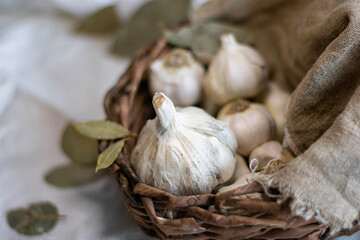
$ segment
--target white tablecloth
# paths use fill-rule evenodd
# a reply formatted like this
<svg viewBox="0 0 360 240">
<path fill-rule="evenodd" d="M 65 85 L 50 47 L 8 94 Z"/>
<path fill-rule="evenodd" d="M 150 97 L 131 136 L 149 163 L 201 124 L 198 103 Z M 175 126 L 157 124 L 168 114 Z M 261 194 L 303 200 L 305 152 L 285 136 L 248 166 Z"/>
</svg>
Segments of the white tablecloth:
<svg viewBox="0 0 360 240">
<path fill-rule="evenodd" d="M 95 239 L 122 239 L 126 240 L 151 239 L 141 232 L 125 208 L 115 180 L 109 175 L 96 182 L 82 187 L 61 189 L 48 185 L 42 178 L 51 169 L 57 166 L 66 164 L 70 161 L 60 148 L 60 140 L 63 129 L 69 120 L 79 120 L 104 119 L 102 101 L 106 90 L 112 86 L 128 64 L 128 60 L 112 57 L 106 52 L 111 39 L 107 37 L 92 37 L 74 33 L 75 21 L 56 13 L 54 5 L 82 16 L 110 2 L 116 2 L 120 7 L 119 12 L 128 17 L 145 0 L 131 1 L 117 1 L 113 0 L 101 1 L 89 1 L 53 0 L 54 3 L 44 0 L 0 0 L 0 167 L 0 239 L 31 239 L 16 232 L 6 224 L 6 213 L 9 209 L 27 206 L 30 202 L 51 201 L 57 205 L 61 214 L 66 215 L 65 220 L 60 220 L 53 230 L 33 239 Z M 360 239 L 359 233 L 351 239 Z M 83 8 L 85 2 L 88 3 L 89 8 Z M 205 1 L 195 1 L 198 4 Z"/>
<path fill-rule="evenodd" d="M 60 147 L 61 134 L 68 121 L 77 120 L 104 119 L 102 101 L 106 90 L 112 86 L 128 64 L 128 60 L 112 57 L 107 52 L 111 38 L 78 35 L 74 33 L 75 22 L 67 18 L 54 13 L 50 5 L 41 7 L 30 6 L 28 10 L 19 9 L 13 1 L 11 8 L 1 8 L 0 17 L 0 180 L 0 239 L 31 239 L 18 233 L 9 227 L 6 221 L 6 213 L 9 209 L 27 206 L 31 202 L 50 201 L 56 204 L 61 214 L 66 215 L 65 220 L 60 220 L 52 231 L 32 239 L 149 239 L 141 232 L 125 208 L 116 182 L 110 174 L 103 179 L 83 187 L 60 189 L 49 185 L 42 179 L 50 169 L 70 162 Z"/>
</svg>

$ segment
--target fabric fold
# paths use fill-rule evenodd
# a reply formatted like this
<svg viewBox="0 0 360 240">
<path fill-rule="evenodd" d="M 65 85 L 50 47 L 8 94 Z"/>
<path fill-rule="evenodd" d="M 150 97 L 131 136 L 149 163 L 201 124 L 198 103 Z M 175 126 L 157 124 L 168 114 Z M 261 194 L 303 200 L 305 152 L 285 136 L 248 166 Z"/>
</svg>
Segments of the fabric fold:
<svg viewBox="0 0 360 240">
<path fill-rule="evenodd" d="M 356 4 L 348 1 L 330 10 L 328 15 L 320 17 L 313 13 L 307 16 L 313 20 L 305 19 L 306 24 L 300 29 L 304 29 L 302 36 L 302 42 L 309 45 L 298 57 L 299 61 L 306 58 L 305 53 L 308 56 L 315 55 L 315 51 L 321 53 L 304 77 L 293 93 L 287 108 L 286 117 L 286 139 L 295 154 L 299 154 L 303 152 L 327 130 L 332 124 L 335 119 L 344 109 L 347 103 L 360 83 L 360 1 Z M 315 20 L 313 27 L 309 24 Z"/>
<path fill-rule="evenodd" d="M 271 196 L 271 188 L 278 188 L 280 193 L 276 196 L 280 202 L 285 200 L 291 197 L 291 202 L 290 206 L 293 213 L 306 219 L 310 219 L 314 217 L 318 220 L 323 223 L 329 224 L 333 233 L 346 229 L 352 228 L 358 221 L 360 210 L 360 97 L 360 87 L 358 87 L 342 114 L 336 119 L 331 127 L 314 143 L 302 154 L 283 168 L 271 175 L 260 175 L 256 180 L 262 184 Z"/>
</svg>

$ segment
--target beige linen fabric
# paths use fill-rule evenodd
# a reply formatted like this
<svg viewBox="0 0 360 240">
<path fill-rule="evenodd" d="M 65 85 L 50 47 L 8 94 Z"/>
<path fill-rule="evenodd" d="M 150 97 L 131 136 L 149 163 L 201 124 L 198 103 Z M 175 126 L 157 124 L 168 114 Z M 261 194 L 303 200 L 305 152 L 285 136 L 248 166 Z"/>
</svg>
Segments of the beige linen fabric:
<svg viewBox="0 0 360 240">
<path fill-rule="evenodd" d="M 290 147 L 297 156 L 293 162 L 274 174 L 264 176 L 258 180 L 267 188 L 280 187 L 279 199 L 292 198 L 291 208 L 295 214 L 308 218 L 315 217 L 322 222 L 331 224 L 333 232 L 352 227 L 360 211 L 360 45 L 360 0 L 214 0 L 192 13 L 192 21 L 201 21 L 213 18 L 223 18 L 234 21 L 247 28 L 254 34 L 256 47 L 264 56 L 270 69 L 272 80 L 289 89 L 295 89 L 289 102 L 286 114 L 285 138 Z"/>
</svg>

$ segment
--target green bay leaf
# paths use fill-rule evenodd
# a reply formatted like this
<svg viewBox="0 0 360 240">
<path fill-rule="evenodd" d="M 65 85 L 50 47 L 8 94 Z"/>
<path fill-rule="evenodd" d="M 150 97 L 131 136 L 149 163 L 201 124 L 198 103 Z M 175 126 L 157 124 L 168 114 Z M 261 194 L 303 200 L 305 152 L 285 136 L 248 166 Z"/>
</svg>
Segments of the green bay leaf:
<svg viewBox="0 0 360 240">
<path fill-rule="evenodd" d="M 95 166 L 87 166 L 76 164 L 71 164 L 59 167 L 54 169 L 47 173 L 45 177 L 45 181 L 54 186 L 64 188 L 81 186 L 92 182 L 100 178 L 103 174 L 96 174 L 94 170 L 95 170 Z"/>
<path fill-rule="evenodd" d="M 87 137 L 81 134 L 77 131 L 72 123 L 69 123 L 66 127 L 61 140 L 62 149 L 71 160 L 75 162 L 80 164 L 91 165 L 95 165 L 99 154 L 98 151 L 98 144 L 97 140 Z"/>
<path fill-rule="evenodd" d="M 130 133 L 127 129 L 122 126 L 122 125 L 115 122 L 104 120 L 100 120 L 102 121 L 95 121 L 83 122 L 75 123 L 74 125 L 77 131 L 85 136 L 95 139 L 111 140 L 128 136 Z"/>
<path fill-rule="evenodd" d="M 14 229 L 18 232 L 22 234 L 32 236 L 36 235 L 40 235 L 49 231 L 55 226 L 59 218 L 57 207 L 53 204 L 49 202 L 42 202 L 40 203 L 35 203 L 31 205 L 27 209 L 23 208 L 14 209 L 7 212 L 7 220 L 10 227 Z"/>
<path fill-rule="evenodd" d="M 199 23 L 186 27 L 182 28 L 175 32 L 166 32 L 166 41 L 170 44 L 180 47 L 186 48 L 190 48 L 192 51 L 200 53 L 204 55 L 215 55 L 220 46 L 220 36 L 227 33 L 232 33 L 235 37 L 239 43 L 247 44 L 251 44 L 253 41 L 252 35 L 243 28 L 233 25 L 221 22 L 217 22 L 213 21 L 215 22 Z"/>
<path fill-rule="evenodd" d="M 98 159 L 97 167 L 96 168 L 96 172 L 101 169 L 107 168 L 108 167 L 112 164 L 113 164 L 117 157 L 121 151 L 123 147 L 125 142 L 124 140 L 120 140 L 108 147 L 105 151 L 101 153 Z"/>
<path fill-rule="evenodd" d="M 121 25 L 121 23 L 117 16 L 115 7 L 113 6 L 108 6 L 98 11 L 82 20 L 78 28 L 78 31 L 81 32 L 95 34 L 104 34 L 108 33 L 113 32 Z"/>
<path fill-rule="evenodd" d="M 123 56 L 130 56 L 138 49 L 154 41 L 161 36 L 163 30 L 169 27 L 175 26 L 186 20 L 191 1 L 189 0 L 154 0 L 144 4 L 130 19 L 126 25 L 118 31 L 115 41 L 112 48 L 113 53 Z"/>
</svg>

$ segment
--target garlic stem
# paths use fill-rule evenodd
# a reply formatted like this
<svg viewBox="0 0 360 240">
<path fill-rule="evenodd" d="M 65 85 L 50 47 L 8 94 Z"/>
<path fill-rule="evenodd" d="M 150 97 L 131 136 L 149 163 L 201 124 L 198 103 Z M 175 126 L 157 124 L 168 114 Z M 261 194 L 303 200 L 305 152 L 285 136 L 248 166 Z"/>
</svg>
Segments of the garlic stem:
<svg viewBox="0 0 360 240">
<path fill-rule="evenodd" d="M 230 51 L 234 51 L 238 49 L 239 48 L 235 38 L 234 35 L 230 34 L 226 34 L 221 36 L 221 41 L 222 47 Z"/>
<path fill-rule="evenodd" d="M 176 112 L 175 108 L 172 102 L 165 94 L 161 92 L 157 92 L 154 96 L 152 102 L 155 111 L 160 123 L 160 126 L 165 130 L 170 126 L 174 118 L 174 116 Z"/>
</svg>

